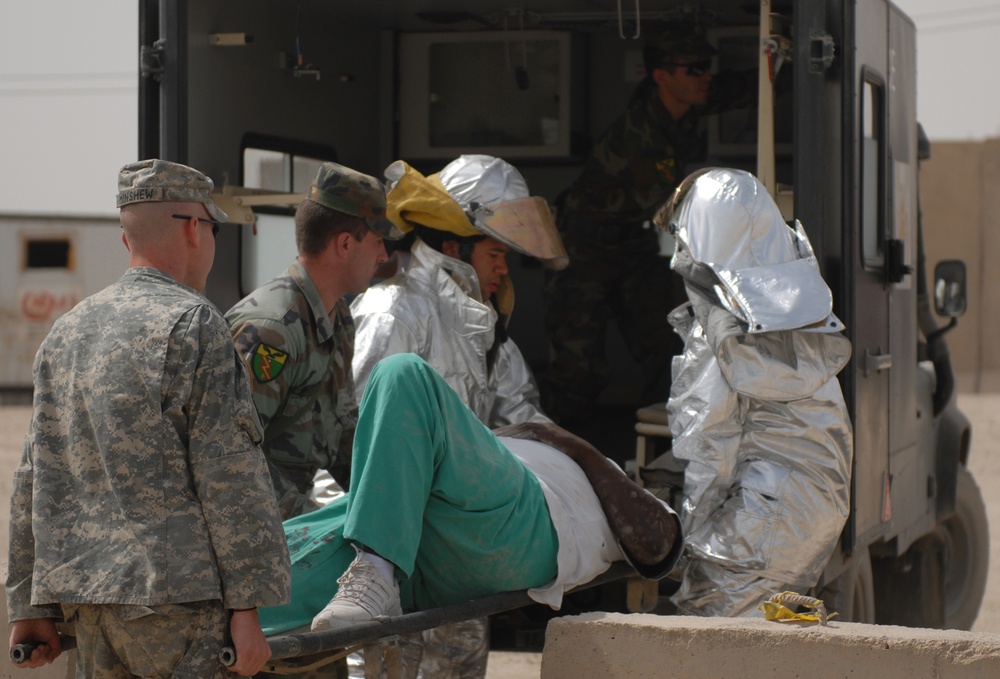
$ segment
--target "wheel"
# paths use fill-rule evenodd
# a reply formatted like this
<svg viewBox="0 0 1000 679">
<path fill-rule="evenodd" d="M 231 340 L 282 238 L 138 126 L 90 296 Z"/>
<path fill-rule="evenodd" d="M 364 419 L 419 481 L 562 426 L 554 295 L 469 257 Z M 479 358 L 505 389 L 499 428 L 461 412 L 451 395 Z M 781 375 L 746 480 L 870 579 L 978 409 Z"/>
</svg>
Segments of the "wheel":
<svg viewBox="0 0 1000 679">
<path fill-rule="evenodd" d="M 837 619 L 842 621 L 875 624 L 874 582 L 871 559 L 867 548 L 860 548 L 852 557 L 848 568 L 833 581 L 822 587 L 817 596 L 822 599 L 829 614 L 838 613 Z"/>
<path fill-rule="evenodd" d="M 934 530 L 913 543 L 904 554 L 897 557 L 872 558 L 872 562 L 875 579 L 876 619 L 877 624 L 939 629 L 945 627 L 944 558 L 946 541 L 939 530 Z"/>
<path fill-rule="evenodd" d="M 956 512 L 940 524 L 938 530 L 945 543 L 944 561 L 945 628 L 969 630 L 975 622 L 985 591 L 989 565 L 989 534 L 986 508 L 980 490 L 967 467 L 959 467 L 957 479 Z"/>
</svg>

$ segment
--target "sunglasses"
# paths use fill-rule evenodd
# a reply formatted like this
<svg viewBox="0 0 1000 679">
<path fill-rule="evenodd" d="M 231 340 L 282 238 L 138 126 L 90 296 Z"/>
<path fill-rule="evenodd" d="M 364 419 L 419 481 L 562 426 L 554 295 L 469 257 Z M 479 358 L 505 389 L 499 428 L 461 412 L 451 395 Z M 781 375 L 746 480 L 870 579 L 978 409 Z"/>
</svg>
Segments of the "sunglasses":
<svg viewBox="0 0 1000 679">
<path fill-rule="evenodd" d="M 212 232 L 213 238 L 217 238 L 219 232 L 220 226 L 223 222 L 205 217 L 199 217 L 181 214 L 173 214 L 172 217 L 174 218 L 187 220 L 192 218 L 204 222 L 212 223 Z"/>
<path fill-rule="evenodd" d="M 691 77 L 700 77 L 711 71 L 711 59 L 706 59 L 698 62 L 678 63 L 668 62 L 663 65 L 684 68 L 687 75 Z"/>
</svg>

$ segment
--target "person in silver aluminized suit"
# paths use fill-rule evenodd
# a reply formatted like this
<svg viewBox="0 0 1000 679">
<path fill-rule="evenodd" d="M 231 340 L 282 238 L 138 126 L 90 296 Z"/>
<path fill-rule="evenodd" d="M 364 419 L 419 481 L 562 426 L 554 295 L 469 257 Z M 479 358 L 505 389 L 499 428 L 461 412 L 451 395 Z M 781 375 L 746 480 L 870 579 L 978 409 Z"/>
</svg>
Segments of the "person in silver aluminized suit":
<svg viewBox="0 0 1000 679">
<path fill-rule="evenodd" d="M 672 311 L 669 321 L 685 341 L 684 355 L 674 358 L 671 395 L 667 405 L 675 458 L 686 464 L 681 516 L 687 540 L 681 587 L 672 599 L 682 614 L 722 616 L 757 615 L 756 606 L 772 594 L 789 589 L 803 591 L 816 583 L 838 540 L 849 512 L 852 430 L 837 375 L 851 357 L 850 341 L 840 333 L 844 325 L 832 314 L 832 294 L 820 274 L 812 248 L 800 223 L 790 229 L 764 186 L 751 173 L 712 167 L 689 176 L 653 221 L 677 239 L 671 267 L 683 277 L 690 302 Z"/>
<path fill-rule="evenodd" d="M 417 231 L 410 263 L 404 272 L 371 288 L 351 304 L 357 328 L 353 369 L 359 399 L 374 365 L 387 355 L 412 351 L 430 362 L 485 424 L 492 428 L 530 421 L 550 421 L 539 408 L 537 387 L 522 354 L 505 332 L 515 297 L 505 259 L 511 249 L 537 258 L 550 268 L 562 268 L 569 262 L 545 200 L 530 196 L 525 180 L 511 164 L 493 156 L 467 155 L 454 160 L 438 173 L 425 177 L 400 160 L 387 167 L 386 178 L 392 187 L 387 196 L 387 214 L 403 232 Z"/>
<path fill-rule="evenodd" d="M 388 355 L 410 352 L 421 356 L 439 373 L 484 424 L 494 429 L 505 425 L 552 421 L 540 410 L 537 386 L 527 363 L 505 329 L 515 298 L 505 259 L 510 250 L 533 256 L 552 268 L 562 268 L 569 262 L 545 199 L 531 196 L 523 177 L 511 164 L 490 155 L 460 156 L 436 174 L 425 177 L 401 160 L 391 164 L 385 171 L 388 186 L 387 215 L 403 232 L 417 232 L 408 267 L 401 273 L 368 289 L 353 302 L 351 311 L 357 325 L 353 369 L 359 402 L 374 366 Z M 488 620 L 484 618 L 444 626 L 425 632 L 418 676 L 437 679 L 473 679 L 484 676 L 488 649 Z"/>
</svg>

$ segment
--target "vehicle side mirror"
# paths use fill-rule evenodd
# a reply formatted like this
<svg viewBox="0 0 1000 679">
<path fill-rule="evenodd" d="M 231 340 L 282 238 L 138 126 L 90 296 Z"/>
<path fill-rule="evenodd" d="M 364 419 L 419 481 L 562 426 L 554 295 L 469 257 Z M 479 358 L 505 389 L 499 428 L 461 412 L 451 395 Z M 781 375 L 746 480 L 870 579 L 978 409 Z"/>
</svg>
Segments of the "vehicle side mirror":
<svg viewBox="0 0 1000 679">
<path fill-rule="evenodd" d="M 960 260 L 945 260 L 938 263 L 935 268 L 934 301 L 937 314 L 953 318 L 957 318 L 965 313 L 967 306 L 966 264 Z"/>
</svg>

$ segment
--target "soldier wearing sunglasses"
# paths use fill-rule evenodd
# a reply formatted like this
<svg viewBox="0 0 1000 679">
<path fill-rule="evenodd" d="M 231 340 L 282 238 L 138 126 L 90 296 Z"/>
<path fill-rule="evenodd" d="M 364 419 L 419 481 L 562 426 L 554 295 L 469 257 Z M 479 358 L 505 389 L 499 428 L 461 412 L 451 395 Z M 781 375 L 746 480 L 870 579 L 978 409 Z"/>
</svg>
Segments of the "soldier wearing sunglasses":
<svg viewBox="0 0 1000 679">
<path fill-rule="evenodd" d="M 143 676 L 228 678 L 259 673 L 271 653 L 258 619 L 257 607 L 280 605 L 290 597 L 290 561 L 266 460 L 260 448 L 261 432 L 246 368 L 234 348 L 224 316 L 202 293 L 216 253 L 215 234 L 228 217 L 213 200 L 213 180 L 194 168 L 165 160 L 148 159 L 126 165 L 119 171 L 117 203 L 130 266 L 117 282 L 92 295 L 59 318 L 39 348 L 33 367 L 35 403 L 21 462 L 12 482 L 7 593 L 11 646 L 23 643 L 35 646 L 18 667 L 37 668 L 54 661 L 64 650 L 56 624 L 74 623 L 77 675 L 95 678 Z M 219 661 L 220 649 L 231 642 L 236 649 L 237 664 L 226 670 Z"/>
<path fill-rule="evenodd" d="M 627 349 L 647 377 L 641 404 L 665 400 L 669 391 L 670 359 L 682 346 L 666 321 L 668 312 L 684 299 L 682 284 L 670 270 L 668 259 L 660 257 L 657 230 L 648 228 L 649 220 L 688 172 L 687 166 L 700 158 L 703 144 L 698 134 L 698 117 L 708 110 L 752 104 L 756 73 L 712 75 L 710 58 L 716 53 L 699 25 L 678 21 L 648 42 L 644 49 L 645 78 L 632 93 L 624 114 L 610 125 L 594 146 L 582 172 L 560 205 L 560 230 L 571 262 L 565 270 L 550 273 L 545 290 L 545 319 L 554 359 L 541 380 L 542 406 L 558 423 L 585 437 L 584 424 L 593 420 L 596 401 L 609 382 L 609 367 L 605 357 L 605 328 L 613 318 L 624 336 Z"/>
</svg>

